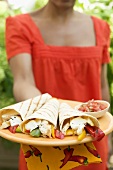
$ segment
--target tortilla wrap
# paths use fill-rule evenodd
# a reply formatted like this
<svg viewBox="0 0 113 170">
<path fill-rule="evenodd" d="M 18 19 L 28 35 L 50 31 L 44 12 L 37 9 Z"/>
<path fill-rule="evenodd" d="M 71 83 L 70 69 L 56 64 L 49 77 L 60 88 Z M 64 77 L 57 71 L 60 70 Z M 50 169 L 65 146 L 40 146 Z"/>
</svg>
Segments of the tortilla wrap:
<svg viewBox="0 0 113 170">
<path fill-rule="evenodd" d="M 31 115 L 36 111 L 43 105 L 51 98 L 53 97 L 47 93 L 40 95 L 30 99 L 26 100 L 10 106 L 4 108 L 0 110 L 0 124 L 3 124 L 0 127 L 0 129 L 7 128 L 9 125 L 9 119 L 13 116 L 20 116 L 20 117 L 22 121 L 27 117 Z"/>
<path fill-rule="evenodd" d="M 58 112 L 60 104 L 59 100 L 55 99 L 57 98 L 52 98 L 38 110 L 34 112 L 31 116 L 27 117 L 20 125 L 20 127 L 23 133 L 26 133 L 26 130 L 29 130 L 25 128 L 27 127 L 26 126 L 27 124 L 33 120 L 37 122 L 38 121 L 46 121 L 47 124 L 52 125 L 54 128 L 54 130 L 57 126 Z M 49 134 L 49 137 L 51 137 L 51 134 Z M 50 130 L 51 132 L 51 127 L 51 125 L 49 131 Z M 41 126 L 37 127 L 40 128 L 40 127 Z M 43 137 L 43 134 L 42 135 Z"/>
<path fill-rule="evenodd" d="M 66 103 L 61 103 L 59 110 L 59 119 L 60 131 L 66 135 L 66 131 L 70 128 L 72 129 L 72 127 L 70 127 L 70 122 L 75 119 L 76 120 L 75 118 L 81 118 L 79 119 L 83 118 L 86 123 L 90 123 L 94 126 L 99 127 L 99 121 L 97 120 L 98 119 L 90 115 L 88 115 L 84 113 L 74 109 Z M 77 120 L 76 122 L 78 123 Z M 76 132 L 75 134 L 77 135 Z M 76 130 L 78 130 L 77 128 Z"/>
</svg>

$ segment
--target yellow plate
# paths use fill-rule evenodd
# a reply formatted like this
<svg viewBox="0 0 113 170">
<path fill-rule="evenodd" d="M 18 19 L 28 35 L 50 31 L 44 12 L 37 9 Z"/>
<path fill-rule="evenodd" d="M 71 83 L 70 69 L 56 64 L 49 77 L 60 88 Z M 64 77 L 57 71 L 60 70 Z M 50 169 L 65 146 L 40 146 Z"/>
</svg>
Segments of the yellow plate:
<svg viewBox="0 0 113 170">
<path fill-rule="evenodd" d="M 8 140 L 19 143 L 24 144 L 39 146 L 59 146 L 74 145 L 88 142 L 93 141 L 91 137 L 89 136 L 85 136 L 87 137 L 82 140 L 83 141 L 78 141 L 76 136 L 65 137 L 65 138 L 61 140 L 62 139 L 57 139 L 41 138 L 43 137 L 38 138 L 30 137 L 32 136 L 20 133 L 16 133 L 14 134 L 9 131 L 10 130 L 4 129 L 2 130 L 0 130 L 0 136 Z M 113 116 L 108 112 L 106 112 L 104 116 L 98 119 L 99 121 L 101 130 L 103 130 L 105 134 L 106 135 L 112 132 L 113 130 Z M 60 100 L 60 102 L 66 102 L 72 106 L 72 107 L 76 107 L 74 106 L 80 103 L 80 102 L 71 101 L 65 100 Z"/>
</svg>

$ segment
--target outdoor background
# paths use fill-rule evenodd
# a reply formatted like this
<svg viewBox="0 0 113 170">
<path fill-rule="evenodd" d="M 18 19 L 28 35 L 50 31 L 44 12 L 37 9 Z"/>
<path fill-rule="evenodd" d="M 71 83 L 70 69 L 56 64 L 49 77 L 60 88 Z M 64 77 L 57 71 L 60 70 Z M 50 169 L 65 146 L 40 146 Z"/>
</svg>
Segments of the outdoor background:
<svg viewBox="0 0 113 170">
<path fill-rule="evenodd" d="M 10 15 L 16 15 L 20 13 L 25 13 L 30 12 L 37 9 L 41 7 L 48 2 L 45 0 L 0 0 L 0 108 L 4 107 L 11 104 L 15 103 L 15 102 L 12 91 L 13 80 L 11 72 L 6 59 L 5 38 L 5 19 Z M 111 42 L 110 46 L 111 62 L 108 66 L 108 77 L 109 85 L 111 100 L 111 114 L 113 114 L 113 21 L 112 23 L 113 15 L 113 1 L 111 0 L 78 0 L 76 4 L 75 9 L 89 14 L 94 15 L 105 20 L 109 23 L 111 30 Z M 10 167 L 11 170 L 13 170 L 13 168 L 17 169 L 18 160 L 19 144 L 16 144 L 3 139 L 4 138 L 0 138 L 0 170 L 4 170 L 4 168 L 6 168 Z M 7 165 L 6 163 L 7 160 Z"/>
</svg>

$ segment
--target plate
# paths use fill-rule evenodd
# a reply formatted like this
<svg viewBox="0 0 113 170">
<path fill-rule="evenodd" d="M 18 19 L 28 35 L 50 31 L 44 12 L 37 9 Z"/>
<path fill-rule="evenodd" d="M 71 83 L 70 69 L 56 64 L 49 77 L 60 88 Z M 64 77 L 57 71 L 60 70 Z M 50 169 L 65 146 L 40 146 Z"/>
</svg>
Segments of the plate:
<svg viewBox="0 0 113 170">
<path fill-rule="evenodd" d="M 53 139 L 45 138 L 39 137 L 41 138 L 35 138 L 25 134 L 20 133 L 16 133 L 14 134 L 9 131 L 10 130 L 5 129 L 1 130 L 0 131 L 0 136 L 4 138 L 13 142 L 19 143 L 22 144 L 32 145 L 39 146 L 60 146 L 73 145 L 89 142 L 94 140 L 89 136 L 88 136 L 81 141 L 78 141 L 76 136 L 72 136 L 66 137 L 65 138 L 61 140 L 62 139 Z M 113 116 L 108 112 L 106 112 L 104 116 L 98 119 L 100 124 L 100 128 L 104 131 L 105 135 L 109 134 L 110 133 L 113 131 Z M 65 100 L 60 100 L 60 102 L 65 102 L 69 104 L 73 107 L 76 107 L 74 106 L 80 103 L 80 102 L 71 101 Z"/>
</svg>

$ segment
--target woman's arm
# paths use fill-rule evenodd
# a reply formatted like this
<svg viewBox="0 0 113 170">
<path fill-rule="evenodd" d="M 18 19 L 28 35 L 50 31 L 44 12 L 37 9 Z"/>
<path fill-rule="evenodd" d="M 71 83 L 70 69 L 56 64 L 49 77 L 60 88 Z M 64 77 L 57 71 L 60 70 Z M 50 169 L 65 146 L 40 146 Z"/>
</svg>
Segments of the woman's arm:
<svg viewBox="0 0 113 170">
<path fill-rule="evenodd" d="M 103 65 L 102 66 L 101 82 L 102 94 L 102 99 L 107 101 L 110 102 L 110 96 L 108 83 L 107 78 L 107 64 L 105 64 Z M 113 144 L 112 143 L 113 133 L 110 133 L 108 136 L 108 167 L 111 167 L 112 162 L 111 158 L 113 158 L 110 156 L 113 156 Z"/>
<path fill-rule="evenodd" d="M 107 64 L 103 64 L 102 66 L 101 79 L 101 85 L 102 95 L 102 99 L 107 101 L 110 102 L 110 96 L 108 83 L 107 76 Z"/>
<path fill-rule="evenodd" d="M 14 79 L 14 84 L 13 88 L 14 96 L 17 102 L 19 102 L 27 99 L 30 98 L 34 97 L 41 94 L 41 93 L 36 87 L 33 74 L 32 67 L 31 55 L 27 53 L 21 53 L 23 54 L 19 54 L 12 58 L 11 58 L 9 62 Z"/>
</svg>

